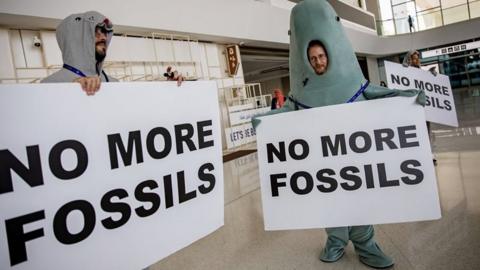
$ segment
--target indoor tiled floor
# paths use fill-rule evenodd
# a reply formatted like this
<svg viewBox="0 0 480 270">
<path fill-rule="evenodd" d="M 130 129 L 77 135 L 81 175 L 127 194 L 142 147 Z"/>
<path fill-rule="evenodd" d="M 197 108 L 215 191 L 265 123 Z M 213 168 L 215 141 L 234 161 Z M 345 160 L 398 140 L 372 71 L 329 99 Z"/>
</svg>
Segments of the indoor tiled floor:
<svg viewBox="0 0 480 270">
<path fill-rule="evenodd" d="M 376 238 L 385 252 L 393 257 L 396 263 L 393 269 L 417 269 L 434 270 L 480 269 L 480 118 L 476 117 L 477 121 L 469 121 L 468 125 L 462 124 L 456 129 L 434 127 L 434 147 L 438 165 L 436 169 L 442 212 L 442 219 L 434 221 L 381 225 L 376 226 Z M 344 257 L 336 263 L 328 264 L 321 262 L 318 257 L 325 241 L 326 235 L 323 229 L 280 231 L 265 231 L 263 227 L 262 209 L 259 186 L 257 157 L 256 153 L 224 163 L 225 185 L 225 225 L 215 232 L 166 258 L 149 268 L 153 270 L 214 269 L 230 270 L 243 269 L 289 269 L 370 269 L 359 262 L 350 243 Z"/>
</svg>

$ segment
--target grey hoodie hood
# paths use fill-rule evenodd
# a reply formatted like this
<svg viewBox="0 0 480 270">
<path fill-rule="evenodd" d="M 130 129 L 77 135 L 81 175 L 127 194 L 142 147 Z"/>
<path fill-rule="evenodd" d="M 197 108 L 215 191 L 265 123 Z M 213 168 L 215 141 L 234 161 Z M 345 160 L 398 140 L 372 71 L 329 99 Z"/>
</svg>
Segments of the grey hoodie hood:
<svg viewBox="0 0 480 270">
<path fill-rule="evenodd" d="M 417 54 L 420 55 L 418 51 L 414 50 L 410 50 L 412 51 L 408 51 L 406 55 L 403 60 L 402 65 L 406 67 L 410 66 L 412 65 L 411 61 L 411 57 L 413 54 Z"/>
<path fill-rule="evenodd" d="M 95 56 L 95 29 L 97 25 L 109 20 L 105 16 L 95 11 L 91 11 L 78 14 L 73 14 L 64 19 L 58 26 L 56 30 L 56 35 L 58 44 L 62 53 L 63 63 L 75 68 L 87 76 L 95 76 L 100 75 L 103 82 L 105 79 L 102 72 L 103 61 L 97 64 Z M 70 82 L 80 76 L 69 70 L 63 69 L 44 79 L 42 82 Z M 113 30 L 106 33 L 106 46 L 108 47 L 113 35 Z"/>
</svg>

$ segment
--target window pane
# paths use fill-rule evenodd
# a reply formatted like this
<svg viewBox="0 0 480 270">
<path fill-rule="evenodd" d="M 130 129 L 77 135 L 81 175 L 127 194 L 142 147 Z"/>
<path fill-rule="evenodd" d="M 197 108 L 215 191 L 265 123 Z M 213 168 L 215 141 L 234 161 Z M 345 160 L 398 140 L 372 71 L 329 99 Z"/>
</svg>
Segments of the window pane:
<svg viewBox="0 0 480 270">
<path fill-rule="evenodd" d="M 381 21 L 379 25 L 381 33 L 381 35 L 395 35 L 395 29 L 394 25 L 393 20 L 389 20 L 387 21 Z"/>
<path fill-rule="evenodd" d="M 395 19 L 399 19 L 408 18 L 408 15 L 411 15 L 413 18 L 415 15 L 415 5 L 413 1 L 410 1 L 410 2 L 399 5 L 393 7 L 393 14 Z"/>
<path fill-rule="evenodd" d="M 395 5 L 407 2 L 408 1 L 410 0 L 392 0 L 392 5 Z"/>
<path fill-rule="evenodd" d="M 457 22 L 470 19 L 468 17 L 468 6 L 466 5 L 456 7 L 447 9 L 443 9 L 443 14 L 444 24 L 448 24 Z"/>
<path fill-rule="evenodd" d="M 480 17 L 480 1 L 475 1 L 477 2 L 472 2 L 468 5 L 470 5 L 470 16 L 471 18 L 475 18 Z"/>
<path fill-rule="evenodd" d="M 416 0 L 417 11 L 421 11 L 431 9 L 437 7 L 439 7 L 440 3 L 440 0 Z"/>
<path fill-rule="evenodd" d="M 452 59 L 443 63 L 443 69 L 445 73 L 445 75 L 449 76 L 452 88 L 456 88 L 468 85 L 468 78 L 465 71 L 466 71 L 465 66 L 465 59 L 466 58 L 462 57 L 460 58 Z"/>
<path fill-rule="evenodd" d="M 442 21 L 441 12 L 439 8 L 438 8 L 433 11 L 434 12 L 429 12 L 417 15 L 418 21 L 419 30 L 423 30 L 430 29 L 436 27 L 442 26 Z"/>
<path fill-rule="evenodd" d="M 467 2 L 467 0 L 441 0 L 442 6 L 443 10 L 444 9 L 455 6 L 468 3 Z"/>
<path fill-rule="evenodd" d="M 398 34 L 409 33 L 410 31 L 409 27 L 408 18 L 404 18 L 400 19 L 395 19 L 396 34 Z"/>
<path fill-rule="evenodd" d="M 380 5 L 380 12 L 381 20 L 388 20 L 392 19 L 392 9 L 390 0 L 381 0 L 379 1 Z"/>
</svg>

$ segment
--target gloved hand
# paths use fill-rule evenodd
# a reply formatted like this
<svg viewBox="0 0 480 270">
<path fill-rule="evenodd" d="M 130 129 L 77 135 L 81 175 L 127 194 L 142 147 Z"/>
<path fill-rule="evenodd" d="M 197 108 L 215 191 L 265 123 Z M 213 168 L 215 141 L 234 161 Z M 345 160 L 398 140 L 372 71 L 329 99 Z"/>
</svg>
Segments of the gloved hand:
<svg viewBox="0 0 480 270">
<path fill-rule="evenodd" d="M 425 106 L 426 102 L 426 96 L 424 91 L 422 90 L 411 89 L 407 90 L 395 90 L 398 91 L 396 95 L 401 96 L 410 97 L 417 96 L 416 101 L 419 105 Z"/>
<path fill-rule="evenodd" d="M 426 95 L 424 90 L 418 90 L 419 92 L 416 99 L 416 102 L 424 107 L 425 107 L 426 103 Z"/>
</svg>

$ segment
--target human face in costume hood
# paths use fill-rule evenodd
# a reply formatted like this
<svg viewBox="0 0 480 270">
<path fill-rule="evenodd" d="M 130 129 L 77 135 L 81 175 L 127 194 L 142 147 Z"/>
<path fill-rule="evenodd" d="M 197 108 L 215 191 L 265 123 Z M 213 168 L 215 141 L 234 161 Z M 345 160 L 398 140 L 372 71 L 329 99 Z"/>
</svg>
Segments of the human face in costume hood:
<svg viewBox="0 0 480 270">
<path fill-rule="evenodd" d="M 365 80 L 361 71 L 358 61 L 337 14 L 326 0 L 303 0 L 292 9 L 290 21 L 290 83 L 292 96 L 312 106 L 320 106 L 343 103 L 350 98 L 360 87 Z M 312 64 L 309 54 L 309 44 L 313 41 L 317 41 L 323 45 L 326 63 L 322 64 L 318 61 Z"/>
<path fill-rule="evenodd" d="M 59 25 L 56 32 L 57 37 L 57 41 L 62 52 L 62 56 L 64 63 L 82 71 L 87 76 L 94 76 L 101 72 L 102 65 L 110 42 L 113 35 L 113 25 L 109 19 L 97 12 L 93 11 L 89 11 L 81 14 L 73 14 L 64 19 Z"/>
</svg>

